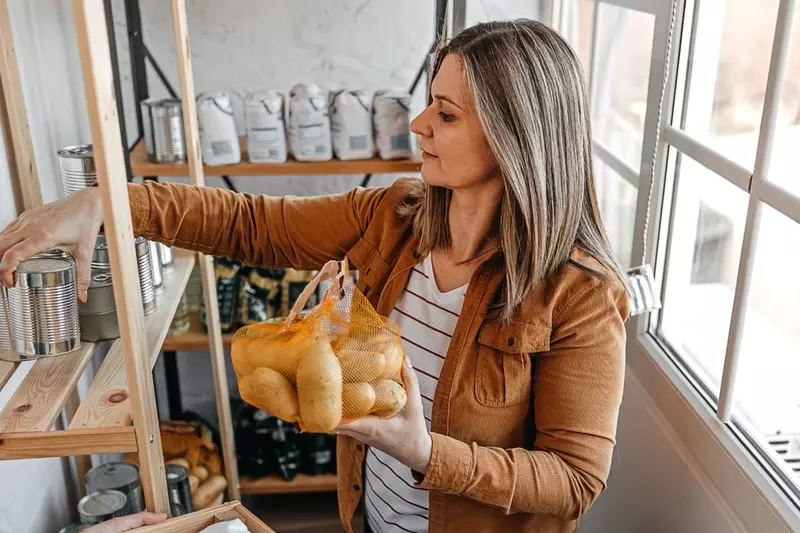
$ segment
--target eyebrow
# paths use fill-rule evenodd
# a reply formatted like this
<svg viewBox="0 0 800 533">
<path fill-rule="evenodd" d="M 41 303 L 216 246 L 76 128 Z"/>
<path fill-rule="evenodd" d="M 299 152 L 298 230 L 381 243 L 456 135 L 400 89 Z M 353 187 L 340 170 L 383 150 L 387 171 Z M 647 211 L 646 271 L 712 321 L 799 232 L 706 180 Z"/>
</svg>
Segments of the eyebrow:
<svg viewBox="0 0 800 533">
<path fill-rule="evenodd" d="M 434 97 L 436 99 L 445 101 L 453 105 L 458 108 L 463 110 L 464 108 L 458 104 L 450 98 L 448 96 L 439 94 L 435 94 Z"/>
</svg>

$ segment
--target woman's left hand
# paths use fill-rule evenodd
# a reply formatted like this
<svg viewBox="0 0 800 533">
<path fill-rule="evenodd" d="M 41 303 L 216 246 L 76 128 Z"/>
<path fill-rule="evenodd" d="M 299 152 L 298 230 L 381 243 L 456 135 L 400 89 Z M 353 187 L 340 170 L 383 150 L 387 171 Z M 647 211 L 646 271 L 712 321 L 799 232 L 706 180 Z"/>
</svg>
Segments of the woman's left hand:
<svg viewBox="0 0 800 533">
<path fill-rule="evenodd" d="M 425 421 L 420 391 L 417 377 L 408 357 L 406 356 L 403 363 L 402 376 L 408 398 L 406 405 L 402 411 L 393 417 L 385 418 L 369 415 L 341 426 L 336 430 L 336 434 L 350 436 L 393 457 L 413 470 L 425 474 L 431 457 L 432 443 Z"/>
</svg>

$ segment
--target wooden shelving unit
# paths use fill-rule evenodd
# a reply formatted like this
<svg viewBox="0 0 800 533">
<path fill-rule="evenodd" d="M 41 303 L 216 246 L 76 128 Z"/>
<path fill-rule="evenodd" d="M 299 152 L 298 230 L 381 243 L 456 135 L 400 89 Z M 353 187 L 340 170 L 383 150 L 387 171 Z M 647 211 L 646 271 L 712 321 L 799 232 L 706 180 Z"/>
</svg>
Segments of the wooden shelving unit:
<svg viewBox="0 0 800 533">
<path fill-rule="evenodd" d="M 203 327 L 199 313 L 192 313 L 190 316 L 190 327 L 188 331 L 184 333 L 176 335 L 169 335 L 164 342 L 162 349 L 166 351 L 178 351 L 207 350 L 209 347 L 209 341 L 208 334 Z M 222 334 L 223 347 L 229 348 L 232 344 L 233 334 Z"/>
<path fill-rule="evenodd" d="M 242 477 L 240 481 L 240 489 L 242 494 L 249 495 L 263 495 L 308 493 L 331 492 L 337 490 L 337 476 L 332 474 L 330 475 L 312 476 L 301 474 L 289 483 L 277 475 L 272 475 L 258 479 L 254 479 Z"/>
<path fill-rule="evenodd" d="M 236 165 L 202 166 L 204 175 L 213 176 L 313 175 L 399 173 L 419 171 L 421 161 L 416 159 L 384 160 L 377 158 L 363 160 L 343 161 L 335 159 L 323 162 L 301 162 L 290 160 L 284 163 L 252 163 L 247 160 L 247 145 L 245 137 L 240 139 L 243 150 L 242 162 Z M 130 163 L 132 174 L 136 176 L 187 176 L 189 173 L 188 164 L 154 163 L 148 160 L 144 141 L 139 141 L 130 152 Z"/>
</svg>

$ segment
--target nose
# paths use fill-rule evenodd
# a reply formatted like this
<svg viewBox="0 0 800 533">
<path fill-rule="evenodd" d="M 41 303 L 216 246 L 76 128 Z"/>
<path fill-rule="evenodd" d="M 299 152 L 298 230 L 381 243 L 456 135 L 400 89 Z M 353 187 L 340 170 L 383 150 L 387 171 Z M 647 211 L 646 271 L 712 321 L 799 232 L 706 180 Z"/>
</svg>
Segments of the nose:
<svg viewBox="0 0 800 533">
<path fill-rule="evenodd" d="M 429 117 L 429 113 L 431 110 L 431 106 L 429 106 L 410 122 L 410 128 L 413 133 L 424 137 L 428 137 L 432 135 L 432 130 Z"/>
</svg>

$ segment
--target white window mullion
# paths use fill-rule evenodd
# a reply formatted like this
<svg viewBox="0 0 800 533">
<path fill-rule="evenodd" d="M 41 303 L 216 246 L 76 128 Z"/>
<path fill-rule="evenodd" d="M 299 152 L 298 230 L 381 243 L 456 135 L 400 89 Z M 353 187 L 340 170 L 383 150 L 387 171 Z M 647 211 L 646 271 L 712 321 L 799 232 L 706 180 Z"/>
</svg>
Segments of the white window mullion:
<svg viewBox="0 0 800 533">
<path fill-rule="evenodd" d="M 706 168 L 724 178 L 744 191 L 749 192 L 751 177 L 753 172 L 695 139 L 684 131 L 675 127 L 669 126 L 665 128 L 664 137 L 665 141 Z"/>
<path fill-rule="evenodd" d="M 744 329 L 750 285 L 752 278 L 755 255 L 755 244 L 760 223 L 762 203 L 760 199 L 762 187 L 768 175 L 780 101 L 789 53 L 789 45 L 797 0 L 781 0 L 778 12 L 769 71 L 753 176 L 736 285 L 720 393 L 720 398 L 717 416 L 723 422 L 729 422 L 733 411 L 736 376 L 741 349 L 741 341 Z"/>
<path fill-rule="evenodd" d="M 639 173 L 602 144 L 599 140 L 593 140 L 593 146 L 594 154 L 604 163 L 617 173 L 621 177 L 635 188 L 639 188 Z"/>
<path fill-rule="evenodd" d="M 761 183 L 757 192 L 759 198 L 765 203 L 769 205 L 784 215 L 800 223 L 800 198 L 772 181 L 766 181 Z"/>
</svg>

